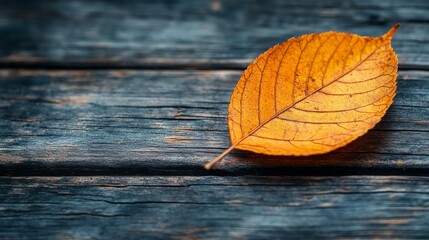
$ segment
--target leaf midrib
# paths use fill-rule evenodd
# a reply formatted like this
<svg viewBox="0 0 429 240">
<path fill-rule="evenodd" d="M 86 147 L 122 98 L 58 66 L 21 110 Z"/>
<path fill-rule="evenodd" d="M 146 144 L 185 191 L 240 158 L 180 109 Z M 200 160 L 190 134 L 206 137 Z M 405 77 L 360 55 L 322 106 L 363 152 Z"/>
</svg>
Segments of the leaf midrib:
<svg viewBox="0 0 429 240">
<path fill-rule="evenodd" d="M 354 70 L 358 67 L 368 59 L 376 52 L 380 49 L 384 42 L 382 42 L 379 46 L 364 59 L 362 60 L 354 66 L 348 71 L 344 73 L 343 73 L 334 79 L 334 80 L 327 84 L 315 90 L 301 99 L 293 103 L 277 113 L 270 118 L 265 121 L 257 126 L 257 127 L 244 137 L 243 137 L 238 141 L 231 146 L 233 149 L 246 139 L 251 136 L 259 130 L 265 125 L 270 122 L 276 118 L 281 114 L 287 111 L 293 107 L 297 104 L 303 101 L 317 93 L 327 87 L 336 82 Z"/>
</svg>

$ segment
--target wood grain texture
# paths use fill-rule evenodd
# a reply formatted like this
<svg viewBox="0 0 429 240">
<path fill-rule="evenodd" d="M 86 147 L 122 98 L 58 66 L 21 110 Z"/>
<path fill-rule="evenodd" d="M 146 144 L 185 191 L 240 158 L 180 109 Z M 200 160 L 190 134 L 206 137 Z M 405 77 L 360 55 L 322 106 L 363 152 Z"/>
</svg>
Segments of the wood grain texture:
<svg viewBox="0 0 429 240">
<path fill-rule="evenodd" d="M 429 222 L 429 179 L 425 177 L 367 177 L 249 177 L 50 177 L 0 178 L 0 238 L 5 239 L 143 239 L 274 239 L 345 238 L 368 239 L 419 239 L 427 237 L 427 226 Z"/>
<path fill-rule="evenodd" d="M 93 67 L 178 68 L 244 68 L 251 60 L 270 47 L 291 37 L 314 32 L 321 32 L 333 30 L 356 33 L 361 35 L 380 36 L 396 23 L 400 22 L 402 26 L 392 45 L 400 58 L 400 67 L 410 67 L 429 68 L 428 38 L 429 24 L 428 6 L 425 0 L 411 1 L 394 1 L 382 2 L 371 0 L 354 0 L 350 1 L 334 0 L 319 2 L 307 0 L 297 2 L 268 0 L 262 4 L 258 0 L 247 1 L 244 7 L 241 1 L 194 0 L 188 1 L 129 1 L 125 4 L 115 1 L 104 1 L 63 0 L 59 1 L 0 1 L 0 8 L 0 66 L 4 68 L 24 66 L 29 67 Z"/>
<path fill-rule="evenodd" d="M 295 1 L 257 0 L 246 1 L 230 0 L 90 1 L 76 0 L 0 1 L 0 198 L 0 239 L 239 239 L 380 238 L 424 239 L 428 238 L 429 154 L 429 27 L 428 2 L 424 0 L 392 1 L 360 0 Z M 244 68 L 258 55 L 275 44 L 306 33 L 334 30 L 373 36 L 382 35 L 398 21 L 402 25 L 392 44 L 399 57 L 398 92 L 393 105 L 381 123 L 368 133 L 349 145 L 330 154 L 303 158 L 267 156 L 235 151 L 215 171 L 206 172 L 202 166 L 229 146 L 226 118 L 229 97 Z"/>
<path fill-rule="evenodd" d="M 0 170 L 1 174 L 47 175 L 104 174 L 182 175 L 207 175 L 202 165 L 220 153 L 230 144 L 226 123 L 227 108 L 231 92 L 241 72 L 237 71 L 22 71 L 0 71 L 0 109 Z M 376 128 L 349 145 L 330 154 L 298 158 L 266 156 L 236 151 L 221 164 L 218 174 L 234 175 L 239 174 L 275 174 L 291 172 L 297 174 L 348 174 L 352 171 L 357 174 L 416 174 L 427 173 L 429 150 L 429 80 L 429 74 L 425 72 L 400 71 L 397 96 L 387 115 Z M 325 170 L 316 167 L 325 167 Z"/>
</svg>

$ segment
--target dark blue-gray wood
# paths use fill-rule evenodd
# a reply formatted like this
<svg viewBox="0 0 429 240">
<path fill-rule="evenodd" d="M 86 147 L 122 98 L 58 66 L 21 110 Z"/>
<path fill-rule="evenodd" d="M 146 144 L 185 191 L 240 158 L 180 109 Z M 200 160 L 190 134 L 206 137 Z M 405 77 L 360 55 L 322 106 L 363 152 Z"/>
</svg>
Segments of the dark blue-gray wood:
<svg viewBox="0 0 429 240">
<path fill-rule="evenodd" d="M 0 173 L 14 175 L 101 175 L 111 174 L 176 175 L 204 175 L 208 174 L 202 167 L 206 162 L 220 154 L 230 143 L 226 120 L 229 97 L 242 71 L 86 71 L 0 71 L 0 98 L 2 102 L 0 117 L 0 152 L 2 157 Z M 236 151 L 225 159 L 213 173 L 229 175 L 254 174 L 275 175 L 280 173 L 337 175 L 350 174 L 425 174 L 429 173 L 429 111 L 429 75 L 421 72 L 401 71 L 398 83 L 398 92 L 393 105 L 381 122 L 375 129 L 347 146 L 329 154 L 306 157 L 274 157 Z"/>
<path fill-rule="evenodd" d="M 0 6 L 0 67 L 16 67 L 24 64 L 28 67 L 95 67 L 176 68 L 180 67 L 199 68 L 244 68 L 254 58 L 267 49 L 292 37 L 314 32 L 335 31 L 345 31 L 363 35 L 376 36 L 382 35 L 396 23 L 401 23 L 401 27 L 395 37 L 393 44 L 404 67 L 411 65 L 429 69 L 429 36 L 425 33 L 429 32 L 429 8 L 426 0 L 400 1 L 355 0 L 347 1 L 339 0 L 317 1 L 312 0 L 296 1 L 265 0 L 261 4 L 259 0 L 239 1 L 203 0 L 174 1 L 168 0 L 154 1 L 103 1 L 65 0 L 55 1 L 46 0 L 42 1 L 1 1 Z"/>
<path fill-rule="evenodd" d="M 0 239 L 241 239 L 378 238 L 427 239 L 429 219 L 429 25 L 429 2 L 425 0 L 391 1 L 361 0 L 239 1 L 208 0 L 108 1 L 59 0 L 23 1 L 0 1 Z M 397 22 L 402 24 L 393 40 L 393 46 L 399 57 L 398 91 L 394 103 L 382 121 L 370 132 L 347 146 L 325 155 L 305 157 L 274 157 L 234 151 L 212 171 L 203 170 L 203 164 L 219 154 L 229 145 L 226 117 L 229 97 L 244 68 L 258 55 L 275 44 L 306 33 L 334 30 L 373 36 L 382 35 Z"/>
<path fill-rule="evenodd" d="M 0 238 L 7 239 L 206 239 L 318 239 L 344 238 L 349 239 L 387 238 L 426 239 L 429 220 L 429 177 L 384 177 L 380 176 L 338 177 L 154 177 L 50 177 L 0 178 Z"/>
</svg>

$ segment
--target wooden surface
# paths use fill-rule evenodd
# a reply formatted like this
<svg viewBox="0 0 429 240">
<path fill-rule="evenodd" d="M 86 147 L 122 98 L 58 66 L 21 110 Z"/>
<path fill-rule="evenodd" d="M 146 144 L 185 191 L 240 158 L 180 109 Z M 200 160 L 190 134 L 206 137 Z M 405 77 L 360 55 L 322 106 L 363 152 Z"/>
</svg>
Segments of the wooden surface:
<svg viewBox="0 0 429 240">
<path fill-rule="evenodd" d="M 257 177 L 253 176 L 227 177 L 192 177 L 188 176 L 148 177 L 47 177 L 1 178 L 0 196 L 2 200 L 2 223 L 0 231 L 5 239 L 23 238 L 40 239 L 52 238 L 61 239 L 236 239 L 349 238 L 351 237 L 365 239 L 374 237 L 392 239 L 400 237 L 411 239 L 426 238 L 429 204 L 429 179 L 425 177 L 380 177 L 361 176 L 355 177 Z"/>
<path fill-rule="evenodd" d="M 0 1 L 0 162 L 0 239 L 166 239 L 222 239 L 347 238 L 428 238 L 429 159 L 429 3 L 425 1 L 300 1 L 293 3 L 282 1 L 246 1 L 245 5 L 237 1 L 87 1 Z M 397 22 L 402 23 L 392 45 L 399 56 L 398 90 L 394 103 L 381 123 L 367 134 L 345 147 L 325 155 L 306 157 L 271 157 L 236 150 L 210 172 L 204 170 L 202 165 L 219 154 L 230 145 L 226 119 L 229 97 L 244 68 L 258 55 L 273 45 L 289 38 L 307 33 L 334 30 L 373 36 L 382 35 Z"/>
</svg>

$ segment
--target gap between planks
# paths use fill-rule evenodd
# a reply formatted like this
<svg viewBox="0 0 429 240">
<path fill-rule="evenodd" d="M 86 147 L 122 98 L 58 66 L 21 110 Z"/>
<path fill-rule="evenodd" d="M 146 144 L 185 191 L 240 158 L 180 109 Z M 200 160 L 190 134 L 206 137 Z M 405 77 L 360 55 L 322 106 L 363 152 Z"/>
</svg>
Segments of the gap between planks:
<svg viewBox="0 0 429 240">
<path fill-rule="evenodd" d="M 229 70 L 244 71 L 253 60 L 249 60 L 242 61 L 236 61 L 220 63 L 200 62 L 185 63 L 169 62 L 153 64 L 149 63 L 132 63 L 128 64 L 112 63 L 102 63 L 82 62 L 69 63 L 53 62 L 0 62 L 0 70 L 160 70 L 165 71 L 188 70 L 221 70 L 219 71 Z M 403 71 L 429 71 L 429 65 L 406 63 L 399 63 L 398 70 Z"/>
</svg>

